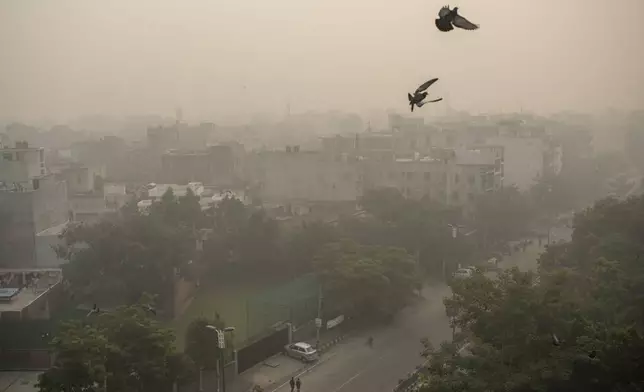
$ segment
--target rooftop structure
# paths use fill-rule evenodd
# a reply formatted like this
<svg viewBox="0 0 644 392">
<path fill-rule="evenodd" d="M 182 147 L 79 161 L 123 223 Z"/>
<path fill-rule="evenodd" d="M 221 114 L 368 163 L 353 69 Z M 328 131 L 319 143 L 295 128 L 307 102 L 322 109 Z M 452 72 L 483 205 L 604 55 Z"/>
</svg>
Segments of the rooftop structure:
<svg viewBox="0 0 644 392">
<path fill-rule="evenodd" d="M 43 314 L 42 309 L 39 308 L 25 316 L 23 311 L 28 308 L 40 298 L 46 295 L 51 289 L 62 281 L 62 273 L 61 269 L 55 268 L 50 269 L 0 269 L 0 319 L 21 319 L 26 316 L 28 318 L 46 318 Z M 10 312 L 21 313 L 16 317 L 4 315 Z"/>
</svg>

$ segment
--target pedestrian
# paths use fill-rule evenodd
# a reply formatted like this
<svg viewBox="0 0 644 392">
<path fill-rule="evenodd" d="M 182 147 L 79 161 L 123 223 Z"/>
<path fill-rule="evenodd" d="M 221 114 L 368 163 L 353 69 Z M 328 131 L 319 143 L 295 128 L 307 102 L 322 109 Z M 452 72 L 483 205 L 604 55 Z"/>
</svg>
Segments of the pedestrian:
<svg viewBox="0 0 644 392">
<path fill-rule="evenodd" d="M 301 381 L 299 377 L 296 382 L 297 391 L 300 392 L 301 386 Z"/>
<path fill-rule="evenodd" d="M 293 377 L 292 377 L 289 382 L 290 386 L 291 392 L 293 392 L 295 388 L 295 381 Z"/>
</svg>

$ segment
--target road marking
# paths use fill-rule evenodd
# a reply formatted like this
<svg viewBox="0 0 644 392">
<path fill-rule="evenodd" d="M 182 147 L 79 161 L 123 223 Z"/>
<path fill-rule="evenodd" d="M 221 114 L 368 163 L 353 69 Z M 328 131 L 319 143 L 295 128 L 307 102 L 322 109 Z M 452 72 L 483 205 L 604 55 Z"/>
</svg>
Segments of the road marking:
<svg viewBox="0 0 644 392">
<path fill-rule="evenodd" d="M 350 383 L 355 379 L 368 370 L 371 366 L 368 366 L 364 368 L 364 369 L 357 373 L 346 381 L 333 391 L 334 392 L 338 392 L 344 387 Z M 379 357 L 378 357 L 375 362 L 377 362 L 385 358 L 388 355 L 383 355 Z M 371 365 L 374 363 L 370 364 Z"/>
<path fill-rule="evenodd" d="M 317 362 L 316 364 L 305 369 L 305 370 L 294 376 L 291 377 L 295 378 L 299 378 L 302 375 L 307 373 L 312 370 L 316 367 L 326 362 L 338 354 L 334 353 L 327 356 L 325 356 L 325 359 Z M 286 385 L 291 381 L 289 380 L 282 384 L 272 390 L 271 392 L 275 392 L 277 391 Z"/>
</svg>

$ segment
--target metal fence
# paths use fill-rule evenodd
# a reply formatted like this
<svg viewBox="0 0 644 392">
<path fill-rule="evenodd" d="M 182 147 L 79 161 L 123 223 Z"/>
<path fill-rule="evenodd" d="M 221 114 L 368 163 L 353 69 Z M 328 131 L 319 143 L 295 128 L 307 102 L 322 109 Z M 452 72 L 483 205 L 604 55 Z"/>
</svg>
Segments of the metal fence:
<svg viewBox="0 0 644 392">
<path fill-rule="evenodd" d="M 246 305 L 247 341 L 253 341 L 254 337 L 261 336 L 281 323 L 290 322 L 296 327 L 306 323 L 315 318 L 317 314 L 318 294 L 318 280 L 313 274 L 303 276 L 283 285 L 268 290 L 248 299 Z"/>
</svg>

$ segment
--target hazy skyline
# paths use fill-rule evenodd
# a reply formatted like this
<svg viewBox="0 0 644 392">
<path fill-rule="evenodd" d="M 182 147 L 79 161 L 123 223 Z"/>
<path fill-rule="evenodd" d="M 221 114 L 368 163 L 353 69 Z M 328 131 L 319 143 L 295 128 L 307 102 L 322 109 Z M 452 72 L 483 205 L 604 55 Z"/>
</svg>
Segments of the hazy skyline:
<svg viewBox="0 0 644 392">
<path fill-rule="evenodd" d="M 638 20 L 644 13 L 644 0 L 463 0 L 450 6 L 459 6 L 463 14 L 482 28 L 477 31 L 438 32 L 434 26 L 435 15 L 444 3 L 434 0 L 381 1 L 353 0 L 73 0 L 0 0 L 0 117 L 28 120 L 45 117 L 63 119 L 94 113 L 121 115 L 152 113 L 172 116 L 176 106 L 181 106 L 188 120 L 213 120 L 228 115 L 247 115 L 254 112 L 283 113 L 289 100 L 293 112 L 337 109 L 364 114 L 373 109 L 407 112 L 406 94 L 429 77 L 440 77 L 430 96 L 443 96 L 446 101 L 422 108 L 424 114 L 446 110 L 446 105 L 471 112 L 502 111 L 525 109 L 541 113 L 562 110 L 597 111 L 607 107 L 640 108 L 644 105 L 644 56 L 640 40 L 644 31 Z"/>
</svg>

